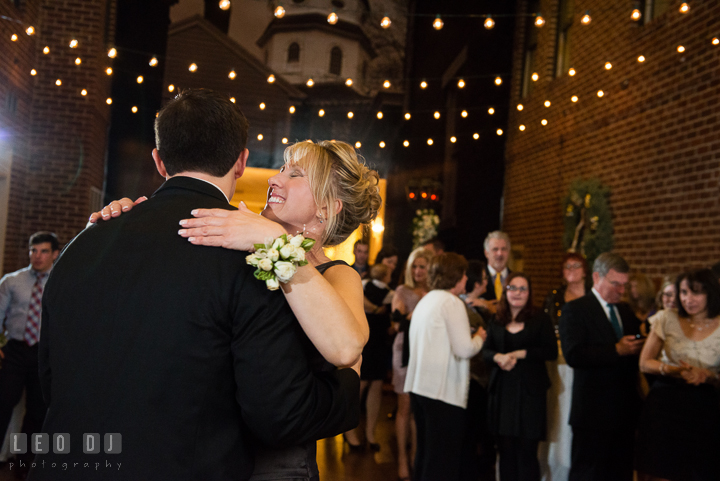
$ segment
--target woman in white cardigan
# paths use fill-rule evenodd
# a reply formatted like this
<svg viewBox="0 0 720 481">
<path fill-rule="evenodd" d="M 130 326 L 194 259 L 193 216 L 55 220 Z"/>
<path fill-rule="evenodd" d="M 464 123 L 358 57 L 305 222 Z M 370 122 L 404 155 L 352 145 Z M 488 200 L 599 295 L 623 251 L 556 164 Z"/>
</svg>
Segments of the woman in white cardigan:
<svg viewBox="0 0 720 481">
<path fill-rule="evenodd" d="M 433 257 L 429 267 L 429 285 L 432 290 L 419 301 L 413 313 L 409 329 L 410 354 L 405 385 L 405 391 L 410 393 L 417 426 L 417 450 L 413 480 L 418 481 L 459 480 L 466 423 L 466 406 L 470 379 L 469 368 L 469 359 L 478 353 L 482 347 L 486 334 L 482 327 L 472 335 L 465 305 L 458 295 L 465 292 L 467 262 L 464 257 L 453 253 L 446 253 Z"/>
</svg>

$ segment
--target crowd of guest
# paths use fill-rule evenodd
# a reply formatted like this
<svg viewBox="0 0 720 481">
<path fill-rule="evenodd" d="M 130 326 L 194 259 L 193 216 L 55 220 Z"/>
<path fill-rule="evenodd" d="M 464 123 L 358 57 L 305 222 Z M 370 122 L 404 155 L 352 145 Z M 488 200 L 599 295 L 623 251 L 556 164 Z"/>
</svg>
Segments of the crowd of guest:
<svg viewBox="0 0 720 481">
<path fill-rule="evenodd" d="M 392 386 L 397 396 L 396 431 L 400 480 L 540 480 L 542 475 L 537 449 L 548 433 L 548 392 L 552 384 L 547 361 L 565 362 L 572 370 L 572 397 L 569 418 L 558 420 L 571 426 L 572 442 L 568 480 L 711 480 L 720 479 L 720 400 L 718 396 L 720 363 L 720 266 L 664 277 L 658 285 L 641 272 L 634 272 L 620 254 L 603 253 L 590 265 L 580 253 L 567 253 L 560 264 L 561 282 L 547 294 L 541 307 L 535 307 L 530 276 L 509 270 L 511 243 L 505 232 L 490 232 L 484 243 L 485 261 L 448 252 L 437 238 L 412 251 L 403 269 L 399 269 L 400 285 L 393 283 L 391 274 L 398 264 L 398 251 L 386 247 L 372 268 L 367 268 L 368 248 L 361 242 L 355 245 L 357 272 L 371 274 L 365 289 L 365 307 L 371 334 L 362 365 L 366 381 L 382 383 L 384 367 L 392 366 Z M 378 419 L 372 386 L 367 392 L 365 437 L 371 449 L 379 449 L 372 432 Z M 352 450 L 364 446 L 358 434 L 347 435 Z"/>
</svg>

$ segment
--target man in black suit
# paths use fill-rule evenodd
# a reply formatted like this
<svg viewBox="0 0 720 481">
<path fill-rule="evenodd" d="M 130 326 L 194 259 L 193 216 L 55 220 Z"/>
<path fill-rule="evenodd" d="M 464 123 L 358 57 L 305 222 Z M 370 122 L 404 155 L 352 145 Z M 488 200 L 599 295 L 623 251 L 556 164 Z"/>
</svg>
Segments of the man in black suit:
<svg viewBox="0 0 720 481">
<path fill-rule="evenodd" d="M 621 256 L 613 253 L 603 253 L 595 260 L 593 268 L 593 289 L 586 295 L 563 306 L 559 327 L 563 354 L 567 362 L 574 370 L 570 423 L 573 429 L 572 462 L 569 480 L 631 481 L 633 477 L 633 449 L 635 430 L 641 402 L 638 387 L 638 355 L 645 340 L 635 338 L 639 331 L 639 321 L 627 304 L 619 303 L 628 282 L 629 266 Z"/>
<path fill-rule="evenodd" d="M 253 276 L 254 268 L 245 263 L 246 252 L 193 245 L 178 235 L 179 222 L 197 208 L 232 208 L 228 202 L 247 163 L 247 119 L 227 97 L 205 90 L 184 91 L 161 110 L 155 124 L 157 149 L 152 152 L 158 170 L 167 180 L 150 199 L 114 221 L 86 228 L 62 253 L 47 284 L 43 300 L 42 331 L 39 360 L 43 392 L 49 407 L 43 430 L 50 438 L 40 444 L 60 443 L 53 436 L 63 432 L 70 454 L 39 454 L 31 479 L 176 480 L 247 480 L 253 470 L 252 444 L 258 440 L 269 445 L 289 445 L 331 436 L 355 427 L 359 416 L 359 377 L 352 368 L 313 374 L 306 355 L 302 332 L 281 291 L 271 291 Z M 84 454 L 82 450 L 93 444 L 100 454 Z M 91 442 L 83 433 L 100 434 Z"/>
<path fill-rule="evenodd" d="M 481 297 L 489 301 L 485 307 L 491 312 L 495 314 L 497 301 L 500 299 L 506 279 L 510 272 L 507 266 L 509 259 L 511 245 L 509 236 L 505 232 L 499 231 L 493 231 L 488 234 L 484 242 L 484 252 L 488 262 L 486 268 L 488 281 L 487 290 Z"/>
</svg>

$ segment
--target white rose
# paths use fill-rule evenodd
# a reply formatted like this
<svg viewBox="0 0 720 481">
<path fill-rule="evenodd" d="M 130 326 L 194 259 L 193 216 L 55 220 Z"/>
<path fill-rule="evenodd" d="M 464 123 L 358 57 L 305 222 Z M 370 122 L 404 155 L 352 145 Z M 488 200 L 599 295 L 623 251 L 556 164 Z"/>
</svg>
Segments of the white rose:
<svg viewBox="0 0 720 481">
<path fill-rule="evenodd" d="M 421 210 L 417 210 L 416 213 L 416 215 L 420 216 L 421 214 L 422 216 L 422 212 Z"/>
<path fill-rule="evenodd" d="M 294 260 L 300 262 L 304 261 L 305 259 L 305 250 L 301 247 L 295 247 L 294 256 Z"/>
<path fill-rule="evenodd" d="M 280 250 L 280 254 L 284 260 L 288 260 L 289 259 L 294 255 L 295 255 L 296 249 L 292 244 L 285 244 Z"/>
<path fill-rule="evenodd" d="M 266 283 L 268 290 L 277 290 L 279 287 L 279 282 L 277 279 L 273 278 L 274 279 L 268 279 L 267 278 Z"/>
<path fill-rule="evenodd" d="M 280 282 L 286 282 L 290 280 L 296 271 L 296 267 L 293 263 L 284 261 L 278 261 L 275 265 L 274 272 Z"/>
<path fill-rule="evenodd" d="M 280 253 L 275 248 L 271 248 L 273 249 L 268 250 L 267 255 L 269 259 L 273 262 L 277 261 L 279 258 Z"/>
<path fill-rule="evenodd" d="M 266 271 L 271 271 L 273 267 L 273 263 L 270 259 L 266 258 L 262 259 L 258 262 L 258 267 L 263 270 Z"/>
<path fill-rule="evenodd" d="M 285 241 L 281 238 L 279 237 L 275 239 L 272 245 L 272 249 L 278 250 L 285 245 Z"/>
<path fill-rule="evenodd" d="M 267 257 L 267 250 L 265 249 L 259 249 L 261 250 L 257 250 L 254 254 L 258 259 L 262 259 Z"/>
<path fill-rule="evenodd" d="M 302 235 L 296 235 L 291 238 L 289 242 L 295 247 L 300 247 L 302 243 L 305 239 Z"/>
<path fill-rule="evenodd" d="M 251 254 L 247 256 L 246 259 L 247 264 L 257 267 L 259 260 L 259 259 L 256 255 L 252 254 Z"/>
</svg>

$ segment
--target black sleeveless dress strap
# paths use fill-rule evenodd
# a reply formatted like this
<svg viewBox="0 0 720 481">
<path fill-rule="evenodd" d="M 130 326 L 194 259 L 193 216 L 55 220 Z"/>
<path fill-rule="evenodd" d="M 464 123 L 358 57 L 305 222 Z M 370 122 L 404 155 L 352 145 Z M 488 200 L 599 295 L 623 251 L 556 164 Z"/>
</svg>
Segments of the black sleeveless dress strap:
<svg viewBox="0 0 720 481">
<path fill-rule="evenodd" d="M 328 268 L 338 265 L 344 265 L 350 267 L 345 261 L 341 260 L 336 260 L 328 262 L 316 266 L 316 269 L 323 275 Z"/>
</svg>

